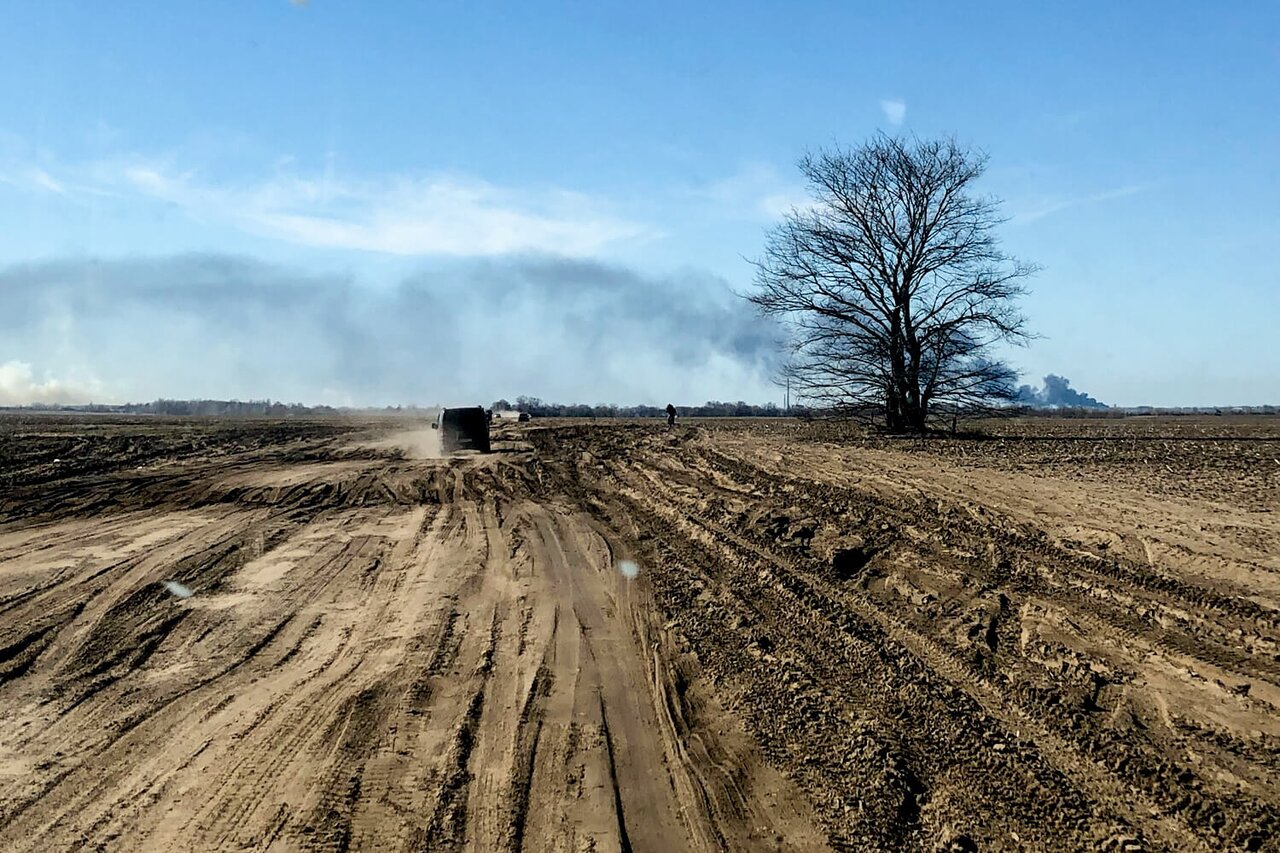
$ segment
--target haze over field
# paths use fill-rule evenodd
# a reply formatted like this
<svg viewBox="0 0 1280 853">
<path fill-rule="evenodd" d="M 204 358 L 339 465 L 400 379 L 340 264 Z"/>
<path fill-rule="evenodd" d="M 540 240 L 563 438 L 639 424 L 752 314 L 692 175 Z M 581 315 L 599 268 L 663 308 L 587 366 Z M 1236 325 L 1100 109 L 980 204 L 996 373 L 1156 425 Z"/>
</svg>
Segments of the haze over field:
<svg viewBox="0 0 1280 853">
<path fill-rule="evenodd" d="M 954 137 L 992 156 L 981 189 L 1006 199 L 1001 239 L 1010 253 L 1042 264 L 1023 306 L 1036 341 L 1007 355 L 1026 383 L 1065 374 L 1081 392 L 1115 405 L 1218 405 L 1280 402 L 1280 293 L 1268 250 L 1279 221 L 1280 116 L 1272 105 L 1280 68 L 1274 37 L 1280 14 L 1270 6 L 1226 10 L 1187 2 L 1040 10 L 998 3 L 981 16 L 940 3 L 873 12 L 839 3 L 800 11 L 783 5 L 493 8 L 278 2 L 223 7 L 148 4 L 129 17 L 96 3 L 47 2 L 7 10 L 0 85 L 0 404 L 192 397 L 272 398 L 345 405 L 475 401 L 523 393 L 565 401 L 649 403 L 776 399 L 777 332 L 733 294 L 749 291 L 765 228 L 807 197 L 794 161 L 806 151 L 833 141 L 856 144 L 879 132 Z"/>
<path fill-rule="evenodd" d="M 94 365 L 59 380 L 43 379 L 23 365 L 0 366 L 0 402 L 67 402 L 85 396 L 149 399 L 161 392 L 184 397 L 252 397 L 265 387 L 273 397 L 345 406 L 382 405 L 388 401 L 488 403 L 487 390 L 540 388 L 555 399 L 636 400 L 651 398 L 657 388 L 681 400 L 718 387 L 752 389 L 769 375 L 777 354 L 777 330 L 756 317 L 715 275 L 694 271 L 650 277 L 620 266 L 586 260 L 544 257 L 482 260 L 408 274 L 390 288 L 369 289 L 347 274 L 306 273 L 242 256 L 193 254 L 164 258 L 135 258 L 101 262 L 59 261 L 27 264 L 0 271 L 0 334 L 29 363 Z"/>
</svg>

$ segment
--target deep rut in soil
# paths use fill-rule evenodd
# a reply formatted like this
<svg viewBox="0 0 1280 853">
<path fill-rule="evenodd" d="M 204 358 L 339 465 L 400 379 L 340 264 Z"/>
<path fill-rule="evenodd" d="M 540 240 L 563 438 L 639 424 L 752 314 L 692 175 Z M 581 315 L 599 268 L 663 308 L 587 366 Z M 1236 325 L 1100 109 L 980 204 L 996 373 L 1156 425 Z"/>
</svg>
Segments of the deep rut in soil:
<svg viewBox="0 0 1280 853">
<path fill-rule="evenodd" d="M 714 744 L 742 733 L 736 722 L 688 714 L 681 735 L 700 737 L 711 753 L 743 762 L 740 798 L 771 803 L 733 815 L 677 794 L 712 768 L 699 768 L 658 719 L 658 646 L 647 637 L 649 600 L 616 572 L 610 534 L 571 503 L 534 491 L 526 454 L 447 460 L 356 459 L 335 449 L 340 460 L 235 462 L 140 478 L 124 472 L 119 510 L 102 511 L 119 480 L 48 484 L 38 503 L 10 510 L 11 525 L 0 529 L 0 698 L 7 720 L 0 738 L 0 847 L 14 850 L 71 848 L 85 840 L 115 849 L 645 850 L 762 846 L 786 836 L 820 847 L 823 837 L 799 796 L 746 745 L 717 750 Z M 177 581 L 193 593 L 188 599 L 173 595 L 161 581 Z"/>
<path fill-rule="evenodd" d="M 1275 602 L 1262 606 L 1172 565 L 1157 568 L 1079 552 L 1029 524 L 1002 516 L 999 508 L 958 506 L 920 481 L 905 499 L 841 484 L 844 473 L 767 445 L 741 443 L 777 461 L 766 466 L 697 429 L 664 436 L 633 429 L 542 432 L 548 459 L 553 441 L 592 463 L 562 467 L 560 476 L 575 483 L 584 501 L 598 503 L 650 550 L 655 599 L 733 709 L 741 713 L 771 759 L 795 771 L 839 847 L 929 847 L 940 839 L 1047 849 L 1123 846 L 1169 849 L 1257 848 L 1273 843 L 1277 820 Z"/>
</svg>

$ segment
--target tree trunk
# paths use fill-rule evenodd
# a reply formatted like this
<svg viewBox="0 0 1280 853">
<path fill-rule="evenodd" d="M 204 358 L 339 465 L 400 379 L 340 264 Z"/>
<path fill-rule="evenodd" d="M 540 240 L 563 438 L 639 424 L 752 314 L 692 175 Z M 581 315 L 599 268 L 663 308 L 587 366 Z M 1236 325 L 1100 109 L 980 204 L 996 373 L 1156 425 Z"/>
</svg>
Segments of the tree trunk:
<svg viewBox="0 0 1280 853">
<path fill-rule="evenodd" d="M 923 434 L 926 430 L 927 414 L 925 408 L 917 405 L 909 408 L 904 419 L 904 426 L 906 431 L 914 432 Z"/>
<path fill-rule="evenodd" d="M 888 396 L 889 409 L 888 418 L 888 428 L 890 432 L 899 433 L 907 430 L 909 416 L 906 384 L 907 380 L 907 367 L 902 325 L 901 309 L 893 313 L 889 343 L 890 377 Z"/>
<path fill-rule="evenodd" d="M 904 428 L 900 403 L 897 393 L 897 389 L 892 384 L 886 390 L 886 430 L 892 433 L 902 432 Z"/>
<path fill-rule="evenodd" d="M 927 404 L 922 394 L 920 378 L 922 355 L 921 348 L 914 324 L 909 295 L 900 297 L 903 320 L 904 366 L 904 407 L 906 426 L 911 432 L 924 433 L 927 413 Z"/>
</svg>

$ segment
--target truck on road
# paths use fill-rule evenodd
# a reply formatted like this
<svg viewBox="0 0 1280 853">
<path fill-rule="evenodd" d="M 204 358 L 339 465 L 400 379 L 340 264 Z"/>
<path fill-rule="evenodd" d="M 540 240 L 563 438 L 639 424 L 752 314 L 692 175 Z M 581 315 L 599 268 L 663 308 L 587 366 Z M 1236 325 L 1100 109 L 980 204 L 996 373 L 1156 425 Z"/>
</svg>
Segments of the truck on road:
<svg viewBox="0 0 1280 853">
<path fill-rule="evenodd" d="M 484 453 L 490 452 L 490 441 L 488 415 L 484 407 L 442 408 L 431 426 L 439 432 L 441 453 L 450 453 L 462 450 L 473 450 Z"/>
</svg>

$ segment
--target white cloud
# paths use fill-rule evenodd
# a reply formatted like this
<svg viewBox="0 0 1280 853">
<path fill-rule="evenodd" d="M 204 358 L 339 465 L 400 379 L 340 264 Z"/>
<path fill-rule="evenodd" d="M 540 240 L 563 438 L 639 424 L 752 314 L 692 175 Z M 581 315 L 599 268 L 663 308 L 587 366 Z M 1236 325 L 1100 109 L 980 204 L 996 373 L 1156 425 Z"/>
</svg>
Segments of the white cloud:
<svg viewBox="0 0 1280 853">
<path fill-rule="evenodd" d="M 886 99 L 880 101 L 880 107 L 886 118 L 892 125 L 899 126 L 904 122 L 907 109 L 907 105 L 905 101 L 901 99 Z"/>
<path fill-rule="evenodd" d="M 85 383 L 68 382 L 48 376 L 37 378 L 31 364 L 15 360 L 0 363 L 0 405 L 24 405 L 36 403 L 50 404 L 54 403 L 67 404 L 91 402 L 95 399 L 102 399 L 102 390 L 98 383 L 91 380 Z"/>
<path fill-rule="evenodd" d="M 529 252 L 583 257 L 622 241 L 647 241 L 660 235 L 653 229 L 615 214 L 604 200 L 556 187 L 504 188 L 475 178 L 447 174 L 346 179 L 334 177 L 332 163 L 315 176 L 296 172 L 290 159 L 279 160 L 271 177 L 239 183 L 214 180 L 196 171 L 181 170 L 169 162 L 132 159 L 34 167 L 0 163 L 0 182 L 29 192 L 54 194 L 74 204 L 89 204 L 94 196 L 130 197 L 163 202 L 179 208 L 197 222 L 221 222 L 255 235 L 307 246 L 346 249 L 405 256 L 482 256 Z"/>
<path fill-rule="evenodd" d="M 1027 224 L 1067 209 L 1083 205 L 1093 204 L 1137 194 L 1146 191 L 1146 187 L 1138 185 L 1126 185 L 1126 186 L 1082 196 L 1066 197 L 1062 196 L 1046 197 L 1030 202 L 1014 206 L 1013 221 L 1019 224 Z"/>
<path fill-rule="evenodd" d="M 734 217 L 746 216 L 753 219 L 777 220 L 795 208 L 803 208 L 813 203 L 802 185 L 785 180 L 772 165 L 761 163 L 747 163 L 730 176 L 692 190 L 691 195 L 712 202 Z"/>
<path fill-rule="evenodd" d="M 154 165 L 134 165 L 123 170 L 123 178 L 134 191 L 180 206 L 197 219 L 222 219 L 250 233 L 310 246 L 350 249 L 401 255 L 491 255 L 531 251 L 577 256 L 590 255 L 609 243 L 652 236 L 651 230 L 607 213 L 604 204 L 586 195 L 558 189 L 520 190 L 501 188 L 480 180 L 451 176 L 341 181 L 325 175 L 315 179 L 296 175 L 281 175 L 254 185 L 226 188 L 203 182 L 192 173 L 175 173 Z"/>
<path fill-rule="evenodd" d="M 66 187 L 42 168 L 37 168 L 32 170 L 29 176 L 32 183 L 38 187 L 53 193 L 64 196 L 69 195 Z"/>
<path fill-rule="evenodd" d="M 183 191 L 182 181 L 171 179 L 155 169 L 146 167 L 131 167 L 124 170 L 124 178 L 136 188 L 148 194 L 174 201 Z"/>
<path fill-rule="evenodd" d="M 57 177 L 49 170 L 40 166 L 30 167 L 12 163 L 0 164 L 0 183 L 16 188 L 21 191 L 41 194 L 46 193 L 56 195 L 70 202 L 80 204 L 86 203 L 88 196 L 104 196 L 117 194 L 107 189 L 83 181 L 69 180 L 65 176 Z"/>
<path fill-rule="evenodd" d="M 813 200 L 802 190 L 797 188 L 791 191 L 785 191 L 769 194 L 759 200 L 758 207 L 765 216 L 771 219 L 777 219 L 781 218 L 793 210 L 811 208 L 814 204 Z"/>
</svg>

